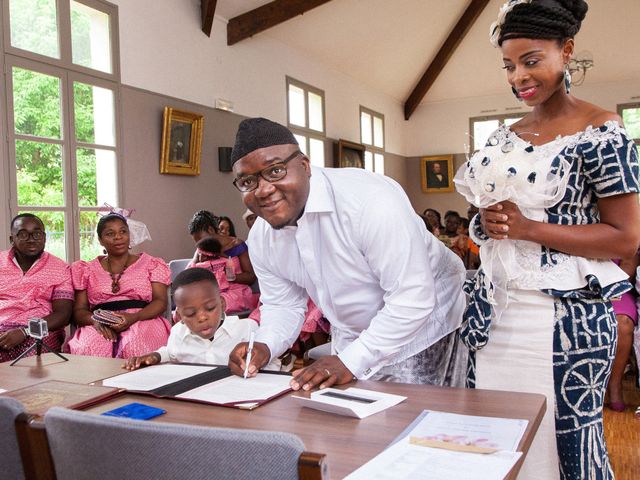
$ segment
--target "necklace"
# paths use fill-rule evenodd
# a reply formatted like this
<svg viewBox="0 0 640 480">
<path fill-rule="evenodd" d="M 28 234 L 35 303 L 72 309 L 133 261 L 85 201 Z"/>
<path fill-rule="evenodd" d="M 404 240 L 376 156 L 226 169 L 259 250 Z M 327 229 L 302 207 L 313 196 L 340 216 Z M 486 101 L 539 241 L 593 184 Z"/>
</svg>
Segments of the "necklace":
<svg viewBox="0 0 640 480">
<path fill-rule="evenodd" d="M 112 281 L 111 288 L 112 293 L 117 294 L 120 290 L 120 280 L 123 274 L 127 267 L 127 263 L 129 258 L 129 254 L 127 254 L 127 258 L 124 265 L 123 270 L 119 273 L 114 273 L 112 270 L 109 256 L 107 255 L 106 259 L 108 271 Z"/>
</svg>

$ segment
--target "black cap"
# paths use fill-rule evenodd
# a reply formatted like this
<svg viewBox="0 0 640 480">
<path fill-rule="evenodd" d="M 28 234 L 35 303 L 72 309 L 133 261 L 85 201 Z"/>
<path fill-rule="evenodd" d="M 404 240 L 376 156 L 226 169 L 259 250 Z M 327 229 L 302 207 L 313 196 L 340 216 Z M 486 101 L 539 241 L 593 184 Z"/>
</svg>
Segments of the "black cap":
<svg viewBox="0 0 640 480">
<path fill-rule="evenodd" d="M 239 126 L 236 136 L 235 144 L 231 156 L 231 165 L 241 158 L 258 149 L 276 145 L 286 145 L 290 144 L 297 145 L 299 144 L 289 129 L 282 125 L 264 118 L 250 118 L 242 121 Z"/>
</svg>

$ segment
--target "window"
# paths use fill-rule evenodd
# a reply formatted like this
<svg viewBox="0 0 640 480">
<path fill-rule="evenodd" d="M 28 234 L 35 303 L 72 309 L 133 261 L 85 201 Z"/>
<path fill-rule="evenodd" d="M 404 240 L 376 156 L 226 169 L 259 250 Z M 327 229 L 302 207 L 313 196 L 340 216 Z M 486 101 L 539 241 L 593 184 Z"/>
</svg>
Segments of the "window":
<svg viewBox="0 0 640 480">
<path fill-rule="evenodd" d="M 7 94 L 7 139 L 11 173 L 9 182 L 11 216 L 24 212 L 33 212 L 43 219 L 47 232 L 47 251 L 69 261 L 94 258 L 101 250 L 95 235 L 98 208 L 105 203 L 116 207 L 120 203 L 117 178 L 119 150 L 117 135 L 118 102 L 120 82 L 118 68 L 113 53 L 117 48 L 117 13 L 114 6 L 98 0 L 9 0 L 9 17 L 3 19 L 3 28 L 9 29 L 8 42 L 4 47 L 3 58 Z"/>
<path fill-rule="evenodd" d="M 300 150 L 309 157 L 312 165 L 325 167 L 325 138 L 324 91 L 290 78 L 286 77 L 287 97 L 288 126 L 294 135 L 300 146 Z"/>
<path fill-rule="evenodd" d="M 361 142 L 365 147 L 365 169 L 378 173 L 384 174 L 384 160 L 385 156 L 384 143 L 384 116 L 381 114 L 360 106 L 360 120 Z"/>
<path fill-rule="evenodd" d="M 636 144 L 640 144 L 640 103 L 631 103 L 625 104 L 618 105 L 618 113 L 622 118 L 629 136 L 634 140 Z"/>
<path fill-rule="evenodd" d="M 481 149 L 485 146 L 490 135 L 502 125 L 510 126 L 525 116 L 523 113 L 514 113 L 510 114 L 476 117 L 470 118 L 470 140 L 469 144 L 470 154 Z"/>
</svg>

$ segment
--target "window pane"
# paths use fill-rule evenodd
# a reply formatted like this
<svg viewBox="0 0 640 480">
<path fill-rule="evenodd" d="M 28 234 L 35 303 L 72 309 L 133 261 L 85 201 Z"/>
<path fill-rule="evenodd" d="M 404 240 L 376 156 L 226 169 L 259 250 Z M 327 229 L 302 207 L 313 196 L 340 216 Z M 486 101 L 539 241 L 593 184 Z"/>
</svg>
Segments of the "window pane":
<svg viewBox="0 0 640 480">
<path fill-rule="evenodd" d="M 384 147 L 384 136 L 383 123 L 382 118 L 374 116 L 373 119 L 373 134 L 374 140 L 373 144 L 377 147 L 382 148 Z"/>
<path fill-rule="evenodd" d="M 362 143 L 370 145 L 372 144 L 372 135 L 371 116 L 365 112 L 361 112 L 361 135 Z"/>
<path fill-rule="evenodd" d="M 59 78 L 24 69 L 13 67 L 13 86 L 14 120 L 16 133 L 57 139 L 61 139 L 61 116 L 60 83 Z"/>
<path fill-rule="evenodd" d="M 97 237 L 96 229 L 98 221 L 100 218 L 96 212 L 82 211 L 80 213 L 79 237 L 80 245 L 81 259 L 87 261 L 91 260 L 102 254 L 102 247 L 99 243 Z"/>
<path fill-rule="evenodd" d="M 300 151 L 304 154 L 306 155 L 308 154 L 307 149 L 307 144 L 306 137 L 302 135 L 296 134 L 294 134 L 294 136 L 298 142 Z"/>
<path fill-rule="evenodd" d="M 364 167 L 365 169 L 373 172 L 374 170 L 373 154 L 369 151 L 365 151 L 364 157 L 365 163 Z"/>
<path fill-rule="evenodd" d="M 78 200 L 80 206 L 100 206 L 106 203 L 113 206 L 118 204 L 117 187 L 116 157 L 114 152 L 106 150 L 78 148 L 76 152 L 78 192 Z"/>
<path fill-rule="evenodd" d="M 634 139 L 640 139 L 640 107 L 636 108 L 627 108 L 622 111 L 622 117 L 627 131 L 630 137 Z"/>
<path fill-rule="evenodd" d="M 321 140 L 310 138 L 309 142 L 310 144 L 310 160 L 312 165 L 321 167 L 325 167 L 325 155 L 324 142 Z"/>
<path fill-rule="evenodd" d="M 306 126 L 305 117 L 305 109 L 304 90 L 298 87 L 290 84 L 289 87 L 289 123 L 305 127 Z"/>
<path fill-rule="evenodd" d="M 31 213 L 38 216 L 43 222 L 46 234 L 46 238 L 45 251 L 46 251 L 66 261 L 67 260 L 65 244 L 65 214 L 61 211 L 44 211 L 22 210 L 18 213 Z"/>
<path fill-rule="evenodd" d="M 375 155 L 374 153 L 374 171 L 377 173 L 384 175 L 384 155 L 376 153 Z"/>
<path fill-rule="evenodd" d="M 489 120 L 485 121 L 480 121 L 474 122 L 473 129 L 473 140 L 474 150 L 479 150 L 484 147 L 489 136 L 498 128 L 499 124 L 498 120 Z"/>
<path fill-rule="evenodd" d="M 53 58 L 60 58 L 57 25 L 56 0 L 10 0 L 10 16 L 11 46 Z"/>
<path fill-rule="evenodd" d="M 64 206 L 62 167 L 62 146 L 39 142 L 16 140 L 16 168 L 18 201 L 18 205 L 47 206 Z"/>
<path fill-rule="evenodd" d="M 507 118 L 504 120 L 504 124 L 507 126 L 511 126 L 512 125 L 521 119 L 523 117 L 517 117 L 515 118 Z"/>
<path fill-rule="evenodd" d="M 309 113 L 309 128 L 317 131 L 324 132 L 323 119 L 322 98 L 320 95 L 310 92 L 308 93 Z"/>
<path fill-rule="evenodd" d="M 102 145 L 115 146 L 114 94 L 112 90 L 77 82 L 74 82 L 74 106 L 76 137 L 78 141 L 83 142 Z"/>
<path fill-rule="evenodd" d="M 72 0 L 71 5 L 72 59 L 73 63 L 105 72 L 111 73 L 111 55 L 110 34 L 109 15 Z"/>
</svg>

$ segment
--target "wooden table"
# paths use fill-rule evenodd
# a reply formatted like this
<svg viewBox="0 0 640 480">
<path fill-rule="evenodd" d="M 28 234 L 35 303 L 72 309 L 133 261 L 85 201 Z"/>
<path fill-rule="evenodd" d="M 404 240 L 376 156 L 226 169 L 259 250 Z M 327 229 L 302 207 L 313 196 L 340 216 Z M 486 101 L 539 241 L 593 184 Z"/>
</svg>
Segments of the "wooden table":
<svg viewBox="0 0 640 480">
<path fill-rule="evenodd" d="M 252 411 L 248 411 L 173 400 L 159 399 L 148 396 L 126 394 L 88 410 L 98 413 L 135 401 L 163 408 L 167 411 L 158 421 L 210 426 L 289 432 L 300 437 L 308 451 L 326 454 L 331 478 L 342 478 L 381 452 L 425 409 L 473 415 L 526 419 L 529 423 L 519 449 L 525 453 L 508 477 L 514 480 L 545 412 L 545 399 L 542 395 L 482 390 L 472 390 L 367 381 L 359 381 L 351 386 L 406 396 L 407 400 L 392 408 L 361 420 L 304 408 L 287 394 Z M 123 360 L 70 356 L 70 362 L 63 362 L 50 353 L 38 360 L 32 357 L 10 368 L 7 363 L 0 364 L 0 388 L 12 389 L 46 380 L 59 380 L 89 383 L 124 372 L 120 367 Z"/>
</svg>

